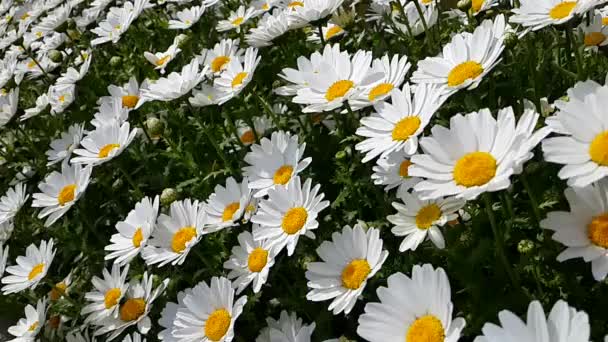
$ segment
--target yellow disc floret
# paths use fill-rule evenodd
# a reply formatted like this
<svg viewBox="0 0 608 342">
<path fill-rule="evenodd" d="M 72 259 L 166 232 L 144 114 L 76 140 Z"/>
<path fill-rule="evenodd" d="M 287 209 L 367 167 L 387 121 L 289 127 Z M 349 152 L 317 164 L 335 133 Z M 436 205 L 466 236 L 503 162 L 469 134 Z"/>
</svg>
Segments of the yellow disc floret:
<svg viewBox="0 0 608 342">
<path fill-rule="evenodd" d="M 43 263 L 39 263 L 32 268 L 28 275 L 28 280 L 32 280 L 35 278 L 44 271 L 45 264 Z"/>
<path fill-rule="evenodd" d="M 417 116 L 409 116 L 402 119 L 397 123 L 393 129 L 391 134 L 393 141 L 405 141 L 409 139 L 419 128 L 421 124 L 421 119 Z"/>
<path fill-rule="evenodd" d="M 302 229 L 306 222 L 308 217 L 308 213 L 306 209 L 302 207 L 295 207 L 288 210 L 282 220 L 281 226 L 284 232 L 291 235 L 296 233 Z"/>
<path fill-rule="evenodd" d="M 197 233 L 195 228 L 191 226 L 187 226 L 178 230 L 173 236 L 171 244 L 171 247 L 174 252 L 179 253 L 183 252 L 186 248 L 186 244 L 194 238 L 196 237 Z"/>
<path fill-rule="evenodd" d="M 430 228 L 433 224 L 435 222 L 440 218 L 442 213 L 440 208 L 436 204 L 432 203 L 419 209 L 419 210 L 416 216 L 416 224 L 419 229 L 426 229 Z"/>
<path fill-rule="evenodd" d="M 427 315 L 417 318 L 410 326 L 406 335 L 406 342 L 444 342 L 445 336 L 445 332 L 441 321 L 436 317 L 432 315 Z"/>
<path fill-rule="evenodd" d="M 206 337 L 212 341 L 218 341 L 222 339 L 227 332 L 230 326 L 231 322 L 231 317 L 228 311 L 224 309 L 218 309 L 211 313 L 207 319 L 204 328 Z"/>
<path fill-rule="evenodd" d="M 589 153 L 592 161 L 602 166 L 608 166 L 608 131 L 604 131 L 596 136 L 591 143 L 589 149 Z"/>
<path fill-rule="evenodd" d="M 132 321 L 136 320 L 142 316 L 145 311 L 146 303 L 143 298 L 130 298 L 122 304 L 119 311 L 121 320 L 126 321 Z"/>
<path fill-rule="evenodd" d="M 557 20 L 559 20 L 569 16 L 575 7 L 577 3 L 576 1 L 565 1 L 560 3 L 555 6 L 550 10 L 549 15 L 552 19 Z"/>
<path fill-rule="evenodd" d="M 462 84 L 466 81 L 470 79 L 475 79 L 483 73 L 483 69 L 480 63 L 473 61 L 466 61 L 454 67 L 449 73 L 447 79 L 448 86 L 454 87 Z"/>
<path fill-rule="evenodd" d="M 251 272 L 260 272 L 266 266 L 268 259 L 268 251 L 260 247 L 257 247 L 249 254 L 248 259 L 248 267 Z"/>
<path fill-rule="evenodd" d="M 335 82 L 328 88 L 326 92 L 325 97 L 327 101 L 332 101 L 338 98 L 345 96 L 348 91 L 354 87 L 354 82 L 349 80 L 340 80 Z"/>
<path fill-rule="evenodd" d="M 287 184 L 291 178 L 293 171 L 293 167 L 289 165 L 283 165 L 275 171 L 275 173 L 273 177 L 273 180 L 274 184 L 278 184 L 283 185 Z"/>
<path fill-rule="evenodd" d="M 354 290 L 359 288 L 363 282 L 367 279 L 367 277 L 371 271 L 369 263 L 364 259 L 355 259 L 348 264 L 343 270 L 341 276 L 342 286 L 348 289 Z"/>
<path fill-rule="evenodd" d="M 224 222 L 231 221 L 233 218 L 234 213 L 238 211 L 240 207 L 240 203 L 238 202 L 232 202 L 226 206 L 222 214 L 222 221 Z"/>
<path fill-rule="evenodd" d="M 467 187 L 478 186 L 486 184 L 495 176 L 497 168 L 497 163 L 495 158 L 488 152 L 473 152 L 465 155 L 456 162 L 453 172 L 454 180 L 457 185 L 461 185 Z"/>
<path fill-rule="evenodd" d="M 122 294 L 120 289 L 118 288 L 112 288 L 105 292 L 104 297 L 104 304 L 106 309 L 109 309 L 113 307 L 118 304 L 118 302 Z"/>
<path fill-rule="evenodd" d="M 604 214 L 594 217 L 588 225 L 588 236 L 590 241 L 595 245 L 604 248 L 608 249 L 608 213 L 604 213 Z"/>
</svg>

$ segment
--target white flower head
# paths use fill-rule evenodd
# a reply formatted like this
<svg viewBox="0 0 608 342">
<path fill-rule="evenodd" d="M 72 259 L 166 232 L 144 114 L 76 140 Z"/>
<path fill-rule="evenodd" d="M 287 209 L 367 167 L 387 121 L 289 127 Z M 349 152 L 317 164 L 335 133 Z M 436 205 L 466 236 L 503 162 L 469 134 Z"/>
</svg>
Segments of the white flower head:
<svg viewBox="0 0 608 342">
<path fill-rule="evenodd" d="M 19 256 L 16 261 L 16 265 L 10 266 L 6 268 L 6 274 L 1 281 L 3 285 L 2 290 L 4 295 L 21 292 L 26 289 L 35 289 L 41 280 L 46 276 L 55 255 L 54 242 L 52 238 L 48 242 L 43 240 L 38 247 L 32 244 L 27 247 L 25 256 Z"/>
<path fill-rule="evenodd" d="M 169 20 L 169 29 L 187 29 L 199 21 L 199 20 L 204 13 L 206 8 L 205 6 L 192 6 L 176 13 L 176 19 Z"/>
<path fill-rule="evenodd" d="M 226 181 L 226 186 L 216 185 L 214 192 L 209 198 L 205 207 L 207 214 L 207 223 L 221 228 L 238 225 L 251 200 L 251 190 L 249 189 L 247 176 L 239 185 L 233 177 L 229 177 Z"/>
<path fill-rule="evenodd" d="M 402 151 L 396 151 L 391 153 L 385 158 L 379 158 L 373 168 L 374 172 L 371 177 L 375 185 L 384 185 L 385 193 L 397 187 L 397 194 L 411 189 L 423 179 L 409 175 L 409 168 L 412 164 L 409 156 Z"/>
<path fill-rule="evenodd" d="M 509 18 L 510 22 L 520 24 L 525 27 L 529 27 L 533 30 L 538 30 L 550 25 L 558 25 L 569 21 L 577 15 L 583 15 L 591 8 L 600 3 L 606 1 L 582 0 L 522 0 L 520 7 L 511 9 L 514 15 Z"/>
<path fill-rule="evenodd" d="M 210 72 L 217 76 L 228 67 L 228 65 L 232 60 L 236 60 L 240 61 L 245 50 L 239 48 L 239 39 L 223 39 L 214 45 L 213 49 L 204 49 L 201 56 L 203 59 L 203 64 L 209 67 Z"/>
<path fill-rule="evenodd" d="M 5 126 L 12 118 L 16 113 L 18 107 L 19 93 L 19 88 L 12 88 L 8 93 L 3 90 L 0 90 L 0 127 Z"/>
<path fill-rule="evenodd" d="M 289 313 L 283 309 L 280 314 L 279 320 L 275 320 L 269 316 L 267 319 L 268 327 L 264 328 L 256 339 L 255 342 L 310 342 L 311 338 L 316 326 L 314 322 L 309 325 L 303 323 L 302 319 L 297 317 L 296 312 Z"/>
<path fill-rule="evenodd" d="M 99 126 L 94 130 L 88 133 L 85 138 L 81 141 L 81 148 L 74 150 L 75 157 L 71 159 L 71 163 L 76 164 L 83 164 L 96 166 L 104 163 L 120 155 L 131 143 L 136 136 L 139 130 L 137 127 L 130 131 L 130 125 L 127 121 L 121 124 L 116 120 L 107 124 Z"/>
<path fill-rule="evenodd" d="M 240 6 L 236 12 L 231 12 L 228 18 L 224 20 L 220 20 L 215 28 L 219 32 L 229 31 L 234 29 L 237 33 L 241 31 L 241 26 L 246 23 L 257 14 L 255 8 L 251 7 Z"/>
<path fill-rule="evenodd" d="M 57 163 L 67 161 L 71 156 L 73 151 L 79 146 L 84 134 L 84 124 L 75 124 L 70 126 L 66 132 L 62 132 L 59 138 L 51 141 L 50 148 L 46 153 L 48 160 L 47 167 Z"/>
<path fill-rule="evenodd" d="M 37 340 L 37 336 L 40 332 L 46 320 L 47 306 L 46 298 L 45 300 L 44 298 L 37 301 L 36 307 L 29 304 L 25 307 L 25 318 L 20 318 L 17 324 L 8 328 L 8 333 L 16 338 L 9 341 L 21 342 Z"/>
<path fill-rule="evenodd" d="M 220 75 L 220 76 L 214 79 L 213 85 L 223 96 L 218 99 L 218 104 L 222 104 L 239 95 L 242 91 L 251 81 L 262 56 L 258 56 L 258 49 L 250 47 L 245 52 L 243 63 L 242 63 L 236 59 L 231 59 L 226 68 Z"/>
<path fill-rule="evenodd" d="M 111 317 L 118 318 L 120 302 L 125 295 L 129 285 L 126 281 L 129 269 L 128 263 L 122 271 L 119 264 L 113 264 L 111 272 L 104 268 L 103 273 L 103 279 L 94 275 L 91 281 L 95 289 L 85 294 L 85 299 L 90 302 L 81 311 L 81 315 L 87 315 L 84 323 L 99 323 L 106 318 Z"/>
<path fill-rule="evenodd" d="M 160 70 L 161 74 L 165 74 L 165 68 L 168 66 L 169 62 L 173 60 L 181 51 L 177 44 L 171 44 L 167 50 L 168 51 L 153 53 L 147 52 L 149 51 L 144 52 L 144 56 L 155 68 L 155 70 Z"/>
<path fill-rule="evenodd" d="M 6 193 L 0 198 L 0 222 L 5 222 L 13 219 L 28 199 L 29 195 L 26 191 L 26 183 L 18 183 L 13 187 L 8 189 Z"/>
</svg>

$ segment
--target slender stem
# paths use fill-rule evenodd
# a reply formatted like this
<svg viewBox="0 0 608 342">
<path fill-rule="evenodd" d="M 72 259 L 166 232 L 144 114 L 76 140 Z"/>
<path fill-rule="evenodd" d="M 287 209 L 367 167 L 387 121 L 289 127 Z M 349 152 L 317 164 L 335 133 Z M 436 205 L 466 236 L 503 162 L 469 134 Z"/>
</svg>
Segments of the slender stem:
<svg viewBox="0 0 608 342">
<path fill-rule="evenodd" d="M 125 178 L 130 185 L 134 190 L 137 197 L 139 198 L 143 198 L 144 196 L 139 187 L 134 181 L 131 177 L 129 173 L 123 168 L 123 166 L 117 163 L 118 165 L 118 169 L 122 172 L 125 177 Z"/>
<path fill-rule="evenodd" d="M 583 81 L 584 77 L 584 68 L 582 58 L 580 51 L 573 36 L 573 28 L 571 22 L 568 22 L 566 26 L 566 34 L 568 42 L 574 52 L 576 64 L 578 79 Z"/>
<path fill-rule="evenodd" d="M 274 124 L 277 128 L 281 128 L 281 124 L 279 119 L 272 109 L 270 105 L 253 89 L 252 88 L 252 92 L 258 101 L 262 106 L 267 114 L 270 116 Z"/>
<path fill-rule="evenodd" d="M 228 112 L 224 112 L 227 120 L 230 127 L 229 127 L 233 134 L 239 145 L 244 148 L 245 146 L 243 142 L 241 140 L 237 130 L 236 126 L 232 117 Z"/>
<path fill-rule="evenodd" d="M 229 162 L 226 158 L 225 154 L 224 153 L 219 146 L 217 142 L 212 135 L 210 131 L 209 126 L 203 126 L 203 129 L 206 135 L 213 146 L 217 153 L 224 163 L 226 168 L 227 168 L 233 173 L 232 165 Z"/>
<path fill-rule="evenodd" d="M 410 37 L 412 38 L 414 37 L 413 32 L 410 25 L 409 20 L 400 1 L 398 0 L 394 3 L 396 3 L 399 9 L 404 25 L 405 25 Z"/>
<path fill-rule="evenodd" d="M 530 204 L 537 224 L 539 224 L 541 220 L 541 217 L 539 209 L 538 202 L 532 190 L 526 175 L 525 170 L 521 173 L 520 178 L 530 200 Z"/>
<path fill-rule="evenodd" d="M 416 8 L 418 13 L 426 35 L 429 39 L 431 46 L 434 46 L 433 36 L 432 35 L 429 31 L 426 20 L 424 16 L 424 12 L 422 10 L 418 1 L 419 0 L 414 0 L 413 2 Z"/>
<path fill-rule="evenodd" d="M 149 134 L 145 125 L 145 124 L 142 120 L 140 115 L 137 115 L 137 118 L 138 122 L 142 129 L 145 135 L 148 140 L 148 141 L 152 142 L 151 136 Z"/>
<path fill-rule="evenodd" d="M 322 30 L 322 26 L 320 23 L 318 26 L 318 32 L 320 39 L 322 45 L 325 45 L 325 40 Z"/>
<path fill-rule="evenodd" d="M 25 48 L 26 47 L 22 45 L 21 47 L 26 51 L 27 56 L 31 58 L 32 60 L 38 67 L 42 72 L 44 77 L 48 83 L 51 83 L 51 80 L 46 71 L 37 60 L 34 56 L 35 55 L 32 55 L 30 50 Z"/>
</svg>

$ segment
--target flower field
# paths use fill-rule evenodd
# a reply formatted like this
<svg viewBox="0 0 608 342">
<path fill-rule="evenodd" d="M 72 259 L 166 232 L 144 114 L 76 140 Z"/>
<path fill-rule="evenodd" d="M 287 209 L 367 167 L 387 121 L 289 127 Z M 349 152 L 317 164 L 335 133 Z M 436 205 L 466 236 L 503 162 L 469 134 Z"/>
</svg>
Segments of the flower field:
<svg viewBox="0 0 608 342">
<path fill-rule="evenodd" d="M 334 342 L 362 341 L 379 342 L 603 342 L 608 332 L 608 146 L 608 0 L 253 0 L 0 0 L 0 341 Z"/>
</svg>

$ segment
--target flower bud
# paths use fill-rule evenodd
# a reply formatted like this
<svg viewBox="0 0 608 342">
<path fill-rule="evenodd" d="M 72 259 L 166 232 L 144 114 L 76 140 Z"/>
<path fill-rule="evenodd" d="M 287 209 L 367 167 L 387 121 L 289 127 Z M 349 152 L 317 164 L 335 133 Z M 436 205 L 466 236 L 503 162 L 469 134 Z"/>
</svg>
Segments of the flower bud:
<svg viewBox="0 0 608 342">
<path fill-rule="evenodd" d="M 513 32 L 507 32 L 504 37 L 504 44 L 507 49 L 511 49 L 517 45 L 518 41 L 519 40 L 517 35 Z"/>
<path fill-rule="evenodd" d="M 464 12 L 468 11 L 471 8 L 472 4 L 472 0 L 459 0 L 457 3 L 457 8 Z"/>
<path fill-rule="evenodd" d="M 157 138 L 161 136 L 164 132 L 164 123 L 159 119 L 155 117 L 151 117 L 146 120 L 146 126 L 148 130 L 148 131 L 152 138 Z"/>
<path fill-rule="evenodd" d="M 172 188 L 165 188 L 162 192 L 160 197 L 160 201 L 163 206 L 168 206 L 172 203 L 177 200 L 178 197 L 178 193 L 176 189 Z"/>
<path fill-rule="evenodd" d="M 122 61 L 121 57 L 117 56 L 113 56 L 110 60 L 109 62 L 110 66 L 114 67 L 119 66 Z"/>
<path fill-rule="evenodd" d="M 56 62 L 54 63 L 59 63 L 62 61 L 63 57 L 63 56 L 60 51 L 55 50 L 51 50 L 48 55 L 51 61 Z"/>
<path fill-rule="evenodd" d="M 517 248 L 518 252 L 522 254 L 528 254 L 533 251 L 534 247 L 535 249 L 534 243 L 533 241 L 526 239 L 519 241 Z"/>
</svg>

